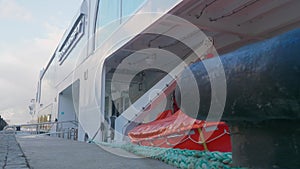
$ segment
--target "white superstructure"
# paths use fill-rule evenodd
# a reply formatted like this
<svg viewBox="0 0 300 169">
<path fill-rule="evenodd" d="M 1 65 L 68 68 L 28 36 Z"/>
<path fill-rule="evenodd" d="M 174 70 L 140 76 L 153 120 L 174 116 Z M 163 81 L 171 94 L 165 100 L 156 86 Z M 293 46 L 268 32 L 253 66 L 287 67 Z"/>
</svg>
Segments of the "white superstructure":
<svg viewBox="0 0 300 169">
<path fill-rule="evenodd" d="M 167 75 L 179 65 L 180 61 L 164 59 L 174 54 L 185 61 L 187 65 L 198 60 L 187 58 L 193 51 L 182 42 L 190 42 L 191 46 L 199 47 L 208 43 L 208 47 L 203 50 L 203 58 L 208 54 L 207 49 L 211 49 L 212 42 L 217 51 L 221 54 L 234 50 L 241 46 L 265 39 L 299 26 L 300 13 L 296 7 L 300 5 L 300 1 L 277 1 L 269 2 L 265 0 L 258 2 L 247 0 L 236 1 L 232 0 L 227 1 L 197 0 L 84 0 L 71 25 L 66 32 L 49 62 L 41 74 L 38 84 L 36 99 L 36 118 L 39 122 L 52 121 L 79 121 L 78 125 L 72 124 L 61 126 L 65 128 L 78 128 L 78 140 L 83 141 L 87 138 L 99 141 L 122 141 L 127 139 L 123 135 L 137 123 L 150 121 L 160 112 L 167 109 L 172 109 L 172 96 L 173 88 L 167 91 L 166 85 L 172 85 L 174 78 Z M 183 25 L 175 21 L 168 15 L 184 18 L 198 28 L 189 30 L 181 29 Z M 148 109 L 149 105 L 156 99 L 155 95 L 163 95 L 162 91 L 167 94 L 160 101 Z M 293 15 L 286 14 L 280 6 L 288 7 Z M 165 65 L 170 69 L 167 73 L 158 68 Z M 138 69 L 139 65 L 146 65 L 146 69 Z M 179 35 L 177 39 L 166 35 Z M 202 31 L 210 38 L 202 37 Z M 124 69 L 119 69 L 121 64 L 125 64 Z M 116 74 L 120 78 L 117 80 L 113 79 Z"/>
</svg>

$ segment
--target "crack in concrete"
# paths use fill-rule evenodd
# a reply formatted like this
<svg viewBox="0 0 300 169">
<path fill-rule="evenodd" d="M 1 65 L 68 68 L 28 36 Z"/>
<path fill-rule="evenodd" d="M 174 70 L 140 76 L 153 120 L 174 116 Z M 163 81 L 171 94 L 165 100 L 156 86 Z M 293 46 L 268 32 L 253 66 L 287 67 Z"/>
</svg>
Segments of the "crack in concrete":
<svg viewBox="0 0 300 169">
<path fill-rule="evenodd" d="M 11 169 L 15 168 L 16 169 L 21 169 L 19 168 L 25 169 L 29 169 L 31 168 L 25 155 L 18 142 L 17 141 L 14 133 L 0 133 L 0 146 L 4 151 L 1 152 L 3 156 L 1 157 L 0 155 L 0 163 L 2 159 L 3 165 L 0 167 L 3 169 L 7 169 L 7 168 Z"/>
</svg>

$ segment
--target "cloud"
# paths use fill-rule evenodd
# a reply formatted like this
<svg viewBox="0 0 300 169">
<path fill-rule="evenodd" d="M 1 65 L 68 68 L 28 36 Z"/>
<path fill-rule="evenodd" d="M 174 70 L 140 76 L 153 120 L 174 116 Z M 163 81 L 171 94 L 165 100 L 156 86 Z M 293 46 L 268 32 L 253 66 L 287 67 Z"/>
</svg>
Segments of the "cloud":
<svg viewBox="0 0 300 169">
<path fill-rule="evenodd" d="M 10 119 L 10 124 L 23 123 L 29 122 L 31 118 L 28 112 L 29 112 L 28 106 L 31 99 L 35 97 L 35 93 L 39 74 L 41 68 L 45 66 L 56 48 L 63 33 L 63 30 L 56 26 L 46 23 L 43 26 L 47 33 L 44 38 L 36 38 L 17 42 L 13 45 L 4 43 L 0 44 L 0 101 L 0 114 L 6 119 Z"/>
<path fill-rule="evenodd" d="M 33 19 L 32 15 L 28 10 L 17 3 L 16 2 L 15 0 L 0 0 L 0 19 L 11 19 L 25 21 L 29 21 Z"/>
</svg>

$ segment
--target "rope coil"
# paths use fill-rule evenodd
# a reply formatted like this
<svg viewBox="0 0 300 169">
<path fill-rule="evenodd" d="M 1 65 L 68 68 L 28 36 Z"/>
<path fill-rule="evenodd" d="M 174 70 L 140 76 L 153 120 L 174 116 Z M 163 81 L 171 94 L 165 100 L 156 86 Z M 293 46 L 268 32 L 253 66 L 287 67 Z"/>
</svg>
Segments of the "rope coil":
<svg viewBox="0 0 300 169">
<path fill-rule="evenodd" d="M 102 146 L 106 146 L 114 148 L 120 148 L 139 156 L 152 158 L 153 159 L 159 160 L 166 163 L 170 165 L 176 166 L 177 168 L 186 169 L 228 169 L 232 168 L 232 153 L 212 152 L 206 151 L 188 150 L 168 148 L 164 148 L 147 146 L 142 146 L 131 144 L 130 143 L 121 145 L 109 143 L 105 143 L 101 142 L 102 143 L 95 143 Z"/>
</svg>

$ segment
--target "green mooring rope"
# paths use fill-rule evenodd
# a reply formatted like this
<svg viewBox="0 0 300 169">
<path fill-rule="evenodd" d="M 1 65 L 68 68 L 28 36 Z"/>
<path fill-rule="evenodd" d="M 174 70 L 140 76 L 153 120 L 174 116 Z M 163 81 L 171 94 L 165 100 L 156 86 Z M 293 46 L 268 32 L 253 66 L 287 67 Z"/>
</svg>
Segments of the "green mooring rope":
<svg viewBox="0 0 300 169">
<path fill-rule="evenodd" d="M 136 155 L 152 158 L 166 163 L 177 167 L 183 169 L 229 169 L 233 168 L 232 165 L 232 153 L 212 152 L 204 151 L 188 150 L 178 149 L 166 148 L 154 147 L 142 146 L 131 144 L 121 144 L 123 145 L 108 143 L 100 142 L 102 143 L 95 143 L 102 146 L 106 146 L 114 148 L 121 148 Z"/>
</svg>

